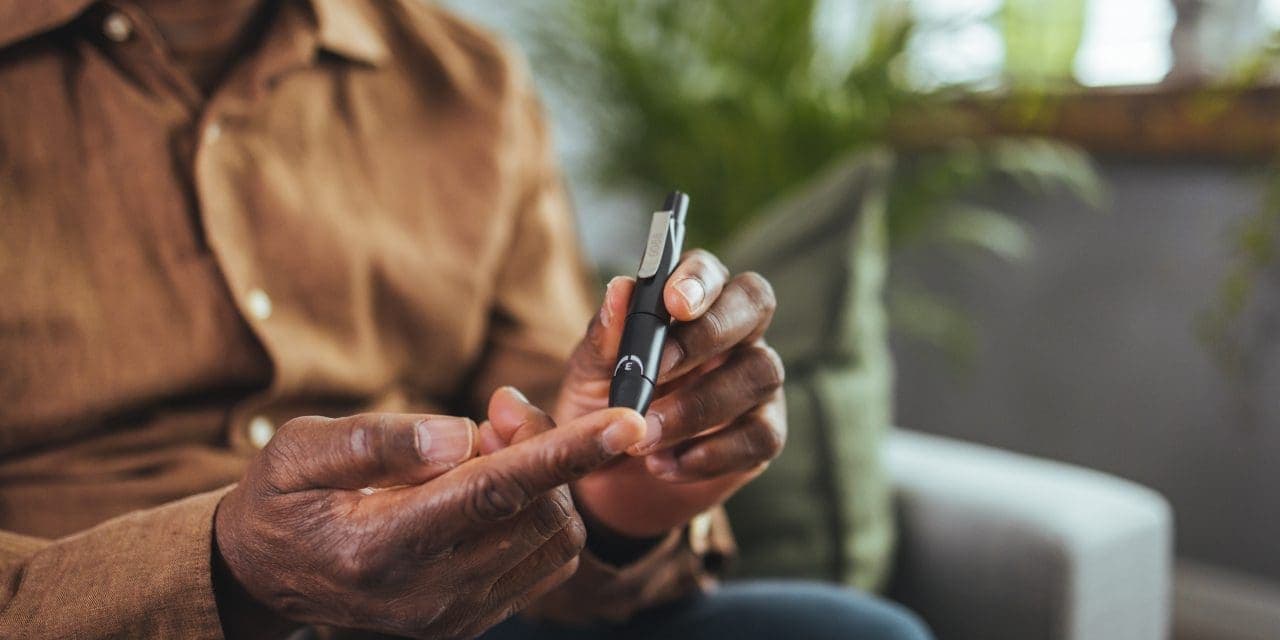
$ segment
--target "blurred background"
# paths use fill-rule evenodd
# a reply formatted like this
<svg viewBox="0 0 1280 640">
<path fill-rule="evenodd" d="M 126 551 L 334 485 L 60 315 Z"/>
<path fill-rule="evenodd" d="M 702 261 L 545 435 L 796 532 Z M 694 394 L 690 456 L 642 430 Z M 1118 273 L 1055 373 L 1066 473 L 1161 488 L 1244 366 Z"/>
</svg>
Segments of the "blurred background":
<svg viewBox="0 0 1280 640">
<path fill-rule="evenodd" d="M 827 170 L 860 154 L 889 153 L 895 168 L 883 181 L 888 275 L 882 294 L 894 367 L 894 425 L 1098 470 L 1155 490 L 1171 505 L 1176 557 L 1172 583 L 1172 635 L 1181 638 L 1280 638 L 1280 206 L 1278 48 L 1280 0 L 557 0 L 460 1 L 444 3 L 518 43 L 528 54 L 549 112 L 589 253 L 604 274 L 630 273 L 651 209 L 669 187 L 692 193 L 691 240 L 730 253 L 738 237 Z"/>
</svg>

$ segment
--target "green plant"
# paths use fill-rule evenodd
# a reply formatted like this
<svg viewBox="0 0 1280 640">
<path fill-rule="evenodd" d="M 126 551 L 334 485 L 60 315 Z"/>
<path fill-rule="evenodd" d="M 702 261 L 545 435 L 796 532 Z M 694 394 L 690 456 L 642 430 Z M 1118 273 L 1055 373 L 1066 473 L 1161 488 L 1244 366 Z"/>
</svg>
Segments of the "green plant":
<svg viewBox="0 0 1280 640">
<path fill-rule="evenodd" d="M 1280 171 L 1280 167 L 1273 167 L 1269 171 L 1264 206 L 1238 226 L 1232 236 L 1232 246 L 1235 259 L 1219 288 L 1215 305 L 1200 317 L 1198 330 L 1203 341 L 1208 344 L 1222 369 L 1236 379 L 1254 372 L 1260 364 L 1255 340 L 1262 327 L 1269 325 L 1268 338 L 1280 332 L 1280 321 L 1273 317 L 1263 319 L 1252 329 L 1246 321 L 1246 313 L 1251 308 L 1265 305 L 1259 295 L 1264 283 L 1280 281 Z"/>
<path fill-rule="evenodd" d="M 1273 355 L 1280 332 L 1280 301 L 1274 293 L 1280 289 L 1280 161 L 1278 157 L 1266 167 L 1261 180 L 1264 190 L 1262 205 L 1251 215 L 1236 225 L 1229 237 L 1232 261 L 1217 290 L 1212 304 L 1197 316 L 1195 332 L 1221 371 L 1233 383 L 1232 390 L 1245 423 L 1254 422 L 1260 382 L 1274 362 Z M 1240 94 L 1273 78 L 1280 64 L 1280 31 L 1273 34 L 1254 55 L 1247 57 L 1236 71 L 1215 87 L 1222 90 L 1207 93 L 1200 108 L 1211 113 L 1225 111 Z"/>
<path fill-rule="evenodd" d="M 1084 33 L 1085 3 L 1080 0 L 1005 0 L 1000 14 L 1005 50 L 1005 75 L 1014 84 L 1037 86 L 1071 83 L 1074 59 Z"/>
<path fill-rule="evenodd" d="M 595 126 L 594 178 L 611 188 L 628 187 L 654 192 L 677 186 L 693 194 L 698 214 L 690 217 L 690 243 L 714 247 L 726 241 L 768 202 L 806 181 L 834 160 L 863 148 L 886 147 L 901 150 L 889 204 L 890 245 L 930 242 L 979 247 L 1009 260 L 1025 255 L 1030 243 L 1019 219 L 963 203 L 963 195 L 980 183 L 1002 175 L 1031 186 L 1066 185 L 1094 200 L 1100 187 L 1086 156 L 1065 145 L 1041 139 L 921 139 L 917 125 L 948 130 L 952 102 L 968 94 L 967 87 L 946 86 L 925 91 L 909 85 L 903 72 L 915 27 L 906 3 L 897 1 L 739 0 L 543 0 L 528 15 L 534 31 L 534 59 L 541 72 L 565 94 L 582 97 L 575 104 Z M 929 323 L 900 322 L 899 328 L 948 346 L 953 355 L 964 356 L 964 332 L 943 300 L 915 290 L 909 294 L 918 312 L 928 306 Z"/>
</svg>

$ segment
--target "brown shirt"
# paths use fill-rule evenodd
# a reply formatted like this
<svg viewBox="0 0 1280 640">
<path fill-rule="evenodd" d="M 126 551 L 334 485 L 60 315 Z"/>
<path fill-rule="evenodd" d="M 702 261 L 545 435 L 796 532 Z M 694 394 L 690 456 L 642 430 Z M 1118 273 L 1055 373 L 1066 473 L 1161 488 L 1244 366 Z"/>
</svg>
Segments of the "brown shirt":
<svg viewBox="0 0 1280 640">
<path fill-rule="evenodd" d="M 150 19 L 163 40 L 164 47 L 175 66 L 184 71 L 206 95 L 215 87 L 229 65 L 237 60 L 237 55 L 258 38 L 272 15 L 276 3 L 269 0 L 220 0 L 216 2 L 205 0 L 132 0 Z"/>
<path fill-rule="evenodd" d="M 299 414 L 346 415 L 362 411 L 434 411 L 478 416 L 493 388 L 512 383 L 543 404 L 554 394 L 567 353 L 580 337 L 593 307 L 566 202 L 527 72 L 509 52 L 484 33 L 416 0 L 290 0 L 279 2 L 259 36 L 207 96 L 175 64 L 149 16 L 128 2 L 0 0 L 0 530 L 0 589 L 0 637 L 220 636 L 209 574 L 211 518 L 218 499 L 281 422 Z M 617 617 L 696 587 L 701 569 L 688 543 L 676 536 L 625 571 L 585 558 L 579 576 L 542 610 L 555 618 Z"/>
</svg>

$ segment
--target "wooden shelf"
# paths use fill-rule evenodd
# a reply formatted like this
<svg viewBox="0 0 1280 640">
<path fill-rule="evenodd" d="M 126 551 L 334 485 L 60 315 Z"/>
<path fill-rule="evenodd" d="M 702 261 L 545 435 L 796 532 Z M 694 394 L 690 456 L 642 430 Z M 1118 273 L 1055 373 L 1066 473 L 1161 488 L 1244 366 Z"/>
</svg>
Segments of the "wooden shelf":
<svg viewBox="0 0 1280 640">
<path fill-rule="evenodd" d="M 904 114 L 895 125 L 895 137 L 906 146 L 931 146 L 949 138 L 1020 134 L 1042 135 L 1074 143 L 1095 154 L 1248 161 L 1269 160 L 1280 154 L 1280 86 L 1233 89 L 1196 87 L 1146 86 L 1072 92 L 1048 96 L 969 97 L 947 104 L 941 117 L 932 109 L 926 118 L 921 114 Z"/>
</svg>

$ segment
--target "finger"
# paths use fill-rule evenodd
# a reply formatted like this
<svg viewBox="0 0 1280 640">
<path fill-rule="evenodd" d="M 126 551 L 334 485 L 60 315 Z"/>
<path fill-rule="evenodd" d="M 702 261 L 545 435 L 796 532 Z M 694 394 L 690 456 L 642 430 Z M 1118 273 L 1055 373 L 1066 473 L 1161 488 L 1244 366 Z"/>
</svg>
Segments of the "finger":
<svg viewBox="0 0 1280 640">
<path fill-rule="evenodd" d="M 742 343 L 753 341 L 761 337 L 771 321 L 776 307 L 776 299 L 771 285 L 761 276 L 752 271 L 734 276 L 707 311 L 694 321 L 673 325 L 663 352 L 659 382 L 671 380 L 696 368 L 709 359 Z"/>
<path fill-rule="evenodd" d="M 563 529 L 580 518 L 567 487 L 562 486 L 542 494 L 510 521 L 472 537 L 463 543 L 463 548 L 472 550 L 485 560 L 488 575 L 497 575 L 507 571 L 543 546 Z"/>
<path fill-rule="evenodd" d="M 536 596 L 534 589 L 551 579 L 567 579 L 576 568 L 578 558 L 585 546 L 587 535 L 581 520 L 575 519 L 572 524 L 561 530 L 544 544 L 517 564 L 495 582 L 490 591 L 491 602 L 496 608 L 505 607 L 513 613 L 527 606 Z"/>
<path fill-rule="evenodd" d="M 496 437 L 501 440 L 503 447 L 520 442 L 554 428 L 554 422 L 545 412 L 530 403 L 526 397 L 514 387 L 507 386 L 499 388 L 492 396 L 488 408 L 489 421 Z"/>
<path fill-rule="evenodd" d="M 600 311 L 590 321 L 585 338 L 579 344 L 570 358 L 569 375 L 585 381 L 603 381 L 606 394 L 608 379 L 613 372 L 630 298 L 636 282 L 631 277 L 617 276 L 608 282 Z"/>
<path fill-rule="evenodd" d="M 487 631 L 502 622 L 526 609 L 532 603 L 561 585 L 575 574 L 579 565 L 579 557 L 574 557 L 537 583 L 516 595 L 501 602 L 494 596 L 488 600 L 497 604 L 486 607 L 486 612 L 469 627 L 461 630 L 458 637 L 480 637 Z"/>
<path fill-rule="evenodd" d="M 264 452 L 271 483 L 279 491 L 286 492 L 317 488 L 354 489 L 423 483 L 440 475 L 473 456 L 476 445 L 476 425 L 470 419 L 450 416 L 383 413 L 359 415 L 336 419 L 308 417 L 294 419 L 282 426 Z"/>
<path fill-rule="evenodd" d="M 787 432 L 784 401 L 780 390 L 775 399 L 736 419 L 724 429 L 692 439 L 680 447 L 664 450 L 645 458 L 646 469 L 655 477 L 670 482 L 696 482 L 731 474 L 759 470 L 780 454 L 785 443 Z"/>
<path fill-rule="evenodd" d="M 729 276 L 729 271 L 717 257 L 701 248 L 686 252 L 668 280 L 663 293 L 665 306 L 672 318 L 678 321 L 691 321 L 701 316 L 719 296 Z"/>
<path fill-rule="evenodd" d="M 478 439 L 480 454 L 486 456 L 504 448 L 507 444 L 505 440 L 497 433 L 490 421 L 486 420 L 478 426 Z"/>
<path fill-rule="evenodd" d="M 699 434 L 716 425 L 730 421 L 770 398 L 782 385 L 784 378 L 783 366 L 778 354 L 762 341 L 733 350 L 722 365 L 696 378 L 654 401 L 646 415 L 647 433 L 645 440 L 628 452 L 634 455 L 650 453 L 673 445 Z"/>
<path fill-rule="evenodd" d="M 646 425 L 638 414 L 631 409 L 615 408 L 590 413 L 574 421 L 507 447 L 488 456 L 478 458 L 439 478 L 428 487 L 396 493 L 403 509 L 418 522 L 435 523 L 444 528 L 442 535 L 456 535 L 509 520 L 521 512 L 539 496 L 561 485 L 581 478 L 609 461 L 641 439 Z"/>
</svg>

